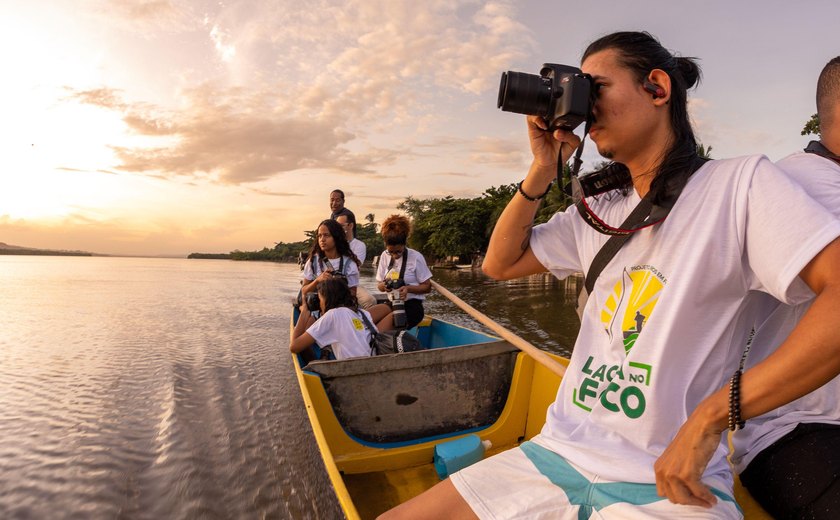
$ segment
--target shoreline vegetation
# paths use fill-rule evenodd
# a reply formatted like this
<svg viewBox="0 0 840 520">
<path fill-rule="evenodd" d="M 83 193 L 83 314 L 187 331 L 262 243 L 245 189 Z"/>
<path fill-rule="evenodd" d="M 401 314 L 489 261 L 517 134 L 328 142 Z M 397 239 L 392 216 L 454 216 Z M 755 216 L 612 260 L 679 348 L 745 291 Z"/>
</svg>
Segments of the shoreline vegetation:
<svg viewBox="0 0 840 520">
<path fill-rule="evenodd" d="M 0 243 L 0 255 L 16 255 L 39 256 L 108 256 L 106 255 L 99 255 L 89 252 L 77 250 L 61 250 L 41 249 L 11 245 L 1 242 Z"/>
<path fill-rule="evenodd" d="M 406 214 L 412 220 L 412 232 L 408 241 L 408 246 L 422 253 L 432 266 L 453 268 L 457 265 L 476 265 L 486 251 L 493 228 L 501 213 L 517 191 L 516 183 L 486 189 L 480 196 L 473 198 L 456 198 L 449 196 L 442 198 L 418 199 L 410 195 L 397 205 L 396 209 Z M 307 256 L 315 236 L 315 231 L 304 231 L 305 240 L 289 243 L 277 242 L 273 248 L 266 247 L 258 251 L 244 251 L 236 250 L 229 253 L 192 253 L 186 258 L 197 259 L 223 259 L 298 263 L 301 255 Z M 357 222 L 356 230 L 358 239 L 364 242 L 367 248 L 367 258 L 372 259 L 380 255 L 384 249 L 374 214 L 369 214 Z M 537 224 L 545 222 L 558 211 L 565 210 L 572 199 L 555 184 L 546 195 L 535 220 Z"/>
</svg>

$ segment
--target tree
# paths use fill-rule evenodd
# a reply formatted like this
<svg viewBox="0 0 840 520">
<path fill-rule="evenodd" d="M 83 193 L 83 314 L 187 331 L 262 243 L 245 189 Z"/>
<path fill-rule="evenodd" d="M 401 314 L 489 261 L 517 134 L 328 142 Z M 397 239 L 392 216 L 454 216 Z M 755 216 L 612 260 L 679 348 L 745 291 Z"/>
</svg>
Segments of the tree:
<svg viewBox="0 0 840 520">
<path fill-rule="evenodd" d="M 813 114 L 809 120 L 806 123 L 801 132 L 801 135 L 805 135 L 814 134 L 820 136 L 820 122 L 818 114 Z"/>
<path fill-rule="evenodd" d="M 711 159 L 711 152 L 712 148 L 711 144 L 707 149 L 702 143 L 697 145 L 697 154 L 701 157 L 708 159 Z"/>
</svg>

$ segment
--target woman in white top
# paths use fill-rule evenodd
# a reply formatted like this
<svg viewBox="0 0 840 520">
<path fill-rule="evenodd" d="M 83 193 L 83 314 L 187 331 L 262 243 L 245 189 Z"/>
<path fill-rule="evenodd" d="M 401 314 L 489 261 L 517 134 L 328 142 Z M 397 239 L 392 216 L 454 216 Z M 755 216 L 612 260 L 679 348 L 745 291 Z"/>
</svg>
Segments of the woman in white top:
<svg viewBox="0 0 840 520">
<path fill-rule="evenodd" d="M 378 263 L 376 277 L 379 291 L 399 290 L 401 300 L 405 302 L 406 328 L 410 329 L 418 324 L 424 317 L 423 301 L 426 294 L 431 291 L 431 282 L 432 274 L 428 267 L 422 254 L 415 250 L 407 248 L 406 244 L 410 231 L 410 222 L 404 215 L 392 215 L 383 222 L 381 233 L 386 246 Z"/>
<path fill-rule="evenodd" d="M 339 360 L 354 357 L 371 356 L 370 343 L 373 331 L 365 326 L 363 316 L 372 324 L 373 318 L 368 311 L 360 309 L 345 280 L 338 277 L 331 277 L 318 283 L 317 290 L 320 305 L 321 317 L 311 324 L 311 315 L 305 302 L 300 306 L 301 314 L 293 332 L 293 339 L 290 345 L 290 352 L 300 353 L 306 350 L 316 342 L 324 348 L 329 346 L 335 358 Z"/>
<path fill-rule="evenodd" d="M 303 270 L 301 292 L 303 301 L 309 292 L 314 291 L 318 282 L 326 280 L 333 276 L 341 276 L 347 279 L 347 284 L 351 292 L 355 296 L 357 286 L 359 282 L 359 270 L 360 262 L 351 249 L 341 226 L 335 220 L 329 219 L 321 222 L 317 228 L 316 239 L 313 243 Z"/>
</svg>

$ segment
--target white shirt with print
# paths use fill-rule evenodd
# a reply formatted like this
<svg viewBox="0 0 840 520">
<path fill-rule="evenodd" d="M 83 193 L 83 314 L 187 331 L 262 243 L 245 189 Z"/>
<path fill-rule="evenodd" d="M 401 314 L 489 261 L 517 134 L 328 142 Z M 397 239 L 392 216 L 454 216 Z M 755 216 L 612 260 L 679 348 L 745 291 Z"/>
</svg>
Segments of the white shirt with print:
<svg viewBox="0 0 840 520">
<path fill-rule="evenodd" d="M 311 258 L 306 261 L 303 272 L 301 276 L 303 280 L 313 280 L 319 276 L 323 271 L 327 264 L 320 262 L 319 255 L 315 254 L 313 259 Z M 347 279 L 349 287 L 356 287 L 359 283 L 359 270 L 357 264 L 350 258 L 345 255 L 342 269 Z M 324 259 L 332 268 L 333 271 L 338 271 L 341 264 L 341 257 L 334 259 Z"/>
<path fill-rule="evenodd" d="M 692 176 L 666 221 L 633 234 L 601 273 L 583 311 L 581 327 L 565 377 L 550 408 L 542 432 L 533 440 L 589 471 L 614 481 L 655 483 L 654 463 L 701 400 L 723 387 L 738 366 L 742 343 L 736 345 L 732 338 L 746 337 L 749 326 L 737 317 L 754 290 L 766 292 L 789 303 L 798 303 L 810 297 L 808 288 L 797 276 L 802 267 L 840 233 L 840 224 L 762 155 L 708 162 Z M 586 271 L 608 236 L 595 232 L 572 207 L 533 229 L 530 245 L 538 260 L 557 277 Z M 612 226 L 620 225 L 640 200 L 634 189 L 626 197 L 614 192 L 589 201 L 595 213 Z M 703 475 L 703 481 L 731 487 L 731 472 L 726 460 L 727 448 L 725 436 Z"/>
<path fill-rule="evenodd" d="M 798 423 L 827 423 L 840 425 L 840 375 L 820 388 L 795 401 L 747 421 L 744 429 L 733 434 L 733 461 L 736 471 L 740 473 L 757 454 L 794 429 Z M 840 219 L 840 165 L 828 159 L 810 153 L 798 152 L 783 159 L 776 164 L 814 199 Z M 784 305 L 768 296 L 753 309 L 759 314 L 753 320 L 758 326 L 747 359 L 746 367 L 751 367 L 763 360 L 784 341 L 810 306 L 813 300 L 794 306 Z"/>
<path fill-rule="evenodd" d="M 323 347 L 331 344 L 334 356 L 338 359 L 344 359 L 354 357 L 371 356 L 371 349 L 370 345 L 371 333 L 365 326 L 363 321 L 358 313 L 347 307 L 338 307 L 328 311 L 308 328 L 307 332 Z M 359 313 L 364 313 L 375 330 L 376 328 L 370 315 L 367 311 L 359 309 Z"/>
<path fill-rule="evenodd" d="M 412 249 L 405 247 L 408 257 L 404 278 L 406 285 L 418 285 L 432 278 L 432 274 L 428 267 L 422 254 Z M 393 259 L 386 249 L 380 257 L 377 268 L 376 280 L 381 281 L 393 277 L 388 273 L 392 273 L 395 280 L 398 277 L 406 254 L 401 255 L 399 259 Z M 407 299 L 414 299 L 425 300 L 425 294 L 408 293 Z"/>
</svg>

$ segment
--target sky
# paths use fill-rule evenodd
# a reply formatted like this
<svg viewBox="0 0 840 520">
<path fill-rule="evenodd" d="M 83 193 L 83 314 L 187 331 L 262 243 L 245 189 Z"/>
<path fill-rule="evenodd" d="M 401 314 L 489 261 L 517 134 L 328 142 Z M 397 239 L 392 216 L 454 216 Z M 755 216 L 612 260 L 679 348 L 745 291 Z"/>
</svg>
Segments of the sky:
<svg viewBox="0 0 840 520">
<path fill-rule="evenodd" d="M 717 158 L 762 153 L 775 161 L 806 145 L 811 137 L 799 133 L 815 110 L 815 82 L 825 62 L 840 54 L 840 2 L 832 1 L 631 1 L 318 0 L 230 1 L 160 0 L 0 0 L 0 242 L 38 248 L 82 250 L 115 255 L 181 256 L 193 252 L 253 250 L 299 240 L 329 214 L 329 191 L 339 187 L 359 220 L 372 213 L 379 224 L 407 197 L 477 197 L 489 187 L 521 181 L 530 163 L 524 116 L 500 111 L 496 106 L 501 71 L 537 73 L 545 61 L 578 66 L 582 50 L 594 39 L 617 30 L 647 30 L 677 55 L 699 57 L 704 79 L 690 94 L 690 111 L 698 138 Z M 590 166 L 601 159 L 588 139 L 583 157 Z"/>
</svg>

